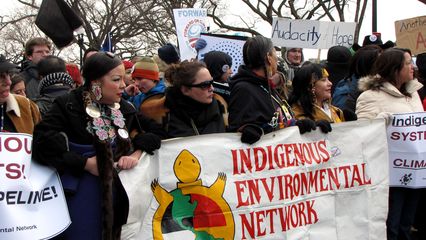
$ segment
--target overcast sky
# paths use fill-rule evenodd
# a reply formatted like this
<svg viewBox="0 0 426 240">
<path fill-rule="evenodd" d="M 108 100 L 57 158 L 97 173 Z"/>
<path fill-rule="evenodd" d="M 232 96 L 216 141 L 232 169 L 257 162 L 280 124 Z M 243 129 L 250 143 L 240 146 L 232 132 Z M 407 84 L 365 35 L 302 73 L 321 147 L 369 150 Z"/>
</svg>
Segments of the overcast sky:
<svg viewBox="0 0 426 240">
<path fill-rule="evenodd" d="M 417 0 L 377 0 L 378 8 L 378 31 L 382 33 L 382 38 L 383 42 L 390 40 L 395 41 L 396 37 L 395 36 L 394 21 L 420 16 L 426 16 L 426 5 Z M 369 0 L 365 18 L 361 29 L 360 40 L 361 44 L 365 35 L 369 35 L 372 31 L 371 16 L 371 4 L 372 0 Z M 246 15 L 249 10 L 245 6 L 241 8 L 240 0 L 230 0 L 226 2 L 230 5 L 229 9 L 232 14 L 240 14 Z M 16 0 L 2 0 L 2 6 L 0 9 L 0 15 L 6 14 L 18 4 Z M 266 37 L 270 37 L 271 33 L 271 27 L 263 24 L 261 33 Z M 316 57 L 318 53 L 317 50 L 305 50 L 305 56 L 308 58 Z M 326 54 L 326 50 L 322 50 L 322 58 L 325 58 Z M 353 17 L 347 17 L 348 21 L 353 19 Z M 234 10 L 238 9 L 238 11 Z"/>
</svg>

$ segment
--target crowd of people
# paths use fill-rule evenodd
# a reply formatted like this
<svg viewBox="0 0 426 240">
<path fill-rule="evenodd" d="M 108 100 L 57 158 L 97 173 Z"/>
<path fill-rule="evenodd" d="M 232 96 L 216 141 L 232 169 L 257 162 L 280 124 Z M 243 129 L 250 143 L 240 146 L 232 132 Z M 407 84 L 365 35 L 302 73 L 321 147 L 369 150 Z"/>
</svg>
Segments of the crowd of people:
<svg viewBox="0 0 426 240">
<path fill-rule="evenodd" d="M 326 61 L 319 63 L 304 61 L 303 48 L 276 48 L 268 37 L 256 36 L 247 39 L 241 52 L 244 63 L 236 73 L 232 72 L 232 59 L 226 52 L 214 51 L 206 53 L 203 60 L 181 60 L 176 46 L 168 44 L 159 48 L 156 56 L 136 56 L 129 60 L 123 60 L 111 53 L 92 48 L 86 50 L 80 71 L 77 66 L 51 54 L 52 46 L 48 39 L 42 38 L 29 39 L 25 47 L 26 62 L 20 71 L 1 54 L 0 59 L 0 77 L 1 131 L 33 134 L 33 160 L 56 168 L 61 178 L 72 222 L 71 226 L 57 239 L 119 239 L 122 225 L 126 223 L 129 207 L 128 198 L 118 175 L 118 171 L 135 168 L 143 151 L 151 155 L 160 147 L 163 139 L 213 133 L 240 132 L 242 143 L 253 144 L 261 139 L 264 134 L 288 127 L 298 127 L 301 134 L 317 129 L 325 133 L 332 131 L 332 124 L 361 119 L 388 118 L 395 113 L 423 112 L 426 108 L 426 94 L 422 87 L 426 78 L 426 53 L 417 55 L 416 68 L 409 49 L 401 49 L 377 40 L 367 41 L 355 51 L 338 45 L 330 49 Z M 416 209 L 424 190 L 390 187 L 387 239 L 411 239 L 411 229 L 425 230 L 423 217 L 414 218 L 424 212 Z"/>
</svg>

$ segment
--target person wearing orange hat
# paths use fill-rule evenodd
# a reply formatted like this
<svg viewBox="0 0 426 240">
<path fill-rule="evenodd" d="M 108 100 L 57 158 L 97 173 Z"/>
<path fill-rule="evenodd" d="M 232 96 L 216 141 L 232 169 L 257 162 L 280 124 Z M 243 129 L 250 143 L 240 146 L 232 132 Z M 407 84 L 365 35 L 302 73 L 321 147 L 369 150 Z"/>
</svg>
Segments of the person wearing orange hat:
<svg viewBox="0 0 426 240">
<path fill-rule="evenodd" d="M 124 92 L 123 97 L 133 104 L 138 110 L 142 102 L 147 97 L 155 94 L 164 93 L 166 88 L 164 81 L 160 78 L 159 74 L 160 74 L 158 66 L 154 60 L 150 57 L 143 57 L 141 60 L 135 63 L 132 69 L 132 78 L 135 83 L 126 87 Z"/>
</svg>

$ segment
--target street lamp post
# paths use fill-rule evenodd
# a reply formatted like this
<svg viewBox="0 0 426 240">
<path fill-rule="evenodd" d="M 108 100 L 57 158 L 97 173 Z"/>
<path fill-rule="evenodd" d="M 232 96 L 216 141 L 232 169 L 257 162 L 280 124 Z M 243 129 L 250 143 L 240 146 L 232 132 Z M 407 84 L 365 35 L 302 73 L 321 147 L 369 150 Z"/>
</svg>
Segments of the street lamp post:
<svg viewBox="0 0 426 240">
<path fill-rule="evenodd" d="M 372 0 L 372 32 L 377 32 L 377 0 Z"/>
<path fill-rule="evenodd" d="M 84 44 L 83 38 L 83 34 L 81 33 L 79 34 L 77 34 L 77 39 L 80 50 L 80 67 L 82 66 L 83 60 L 83 42 Z"/>
</svg>

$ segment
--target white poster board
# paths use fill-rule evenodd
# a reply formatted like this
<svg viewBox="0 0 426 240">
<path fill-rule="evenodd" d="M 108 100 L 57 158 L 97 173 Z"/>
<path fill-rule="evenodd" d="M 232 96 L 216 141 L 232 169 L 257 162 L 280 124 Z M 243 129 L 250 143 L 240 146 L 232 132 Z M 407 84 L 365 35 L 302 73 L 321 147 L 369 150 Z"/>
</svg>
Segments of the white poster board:
<svg viewBox="0 0 426 240">
<path fill-rule="evenodd" d="M 260 141 L 252 145 L 241 143 L 239 134 L 215 134 L 171 140 L 163 143 L 161 148 L 152 155 L 144 155 L 139 165 L 133 170 L 120 172 L 120 177 L 130 198 L 130 212 L 127 224 L 123 227 L 122 239 L 196 239 L 209 239 L 213 237 L 221 239 L 299 239 L 319 240 L 385 239 L 388 202 L 388 152 L 386 140 L 386 131 L 383 120 L 341 123 L 333 125 L 333 131 L 328 134 L 317 131 L 300 135 L 297 127 L 291 127 L 263 136 Z"/>
<path fill-rule="evenodd" d="M 206 32 L 207 26 L 206 22 L 207 20 L 207 9 L 186 8 L 184 9 L 173 9 L 174 17 L 175 21 L 180 53 L 181 60 L 189 60 L 196 57 L 195 43 L 199 39 L 201 32 Z"/>
<path fill-rule="evenodd" d="M 0 220 L 0 239 L 48 239 L 64 231 L 71 223 L 65 198 L 60 180 L 56 171 L 31 161 L 31 152 L 32 136 L 27 134 L 9 133 L 0 133 L 0 211 L 1 215 Z"/>
<path fill-rule="evenodd" d="M 280 18 L 274 17 L 272 23 L 272 30 L 271 39 L 275 46 L 304 48 L 315 49 L 329 49 L 330 47 L 338 45 L 347 47 L 351 47 L 354 43 L 354 38 L 356 23 L 348 22 L 329 22 L 309 20 L 296 20 L 284 18 Z"/>
<path fill-rule="evenodd" d="M 390 186 L 412 188 L 426 188 L 426 112 L 419 112 L 419 113 L 399 114 L 394 114 L 391 123 L 388 127 L 389 156 L 390 178 Z"/>
<path fill-rule="evenodd" d="M 243 59 L 243 53 L 242 49 L 247 37 L 235 36 L 230 36 L 215 34 L 201 34 L 201 38 L 205 40 L 207 43 L 206 47 L 200 50 L 198 54 L 198 60 L 203 60 L 205 54 L 211 51 L 219 51 L 227 53 L 232 59 L 232 70 L 234 76 L 238 71 L 238 67 L 243 64 L 244 64 Z"/>
</svg>

